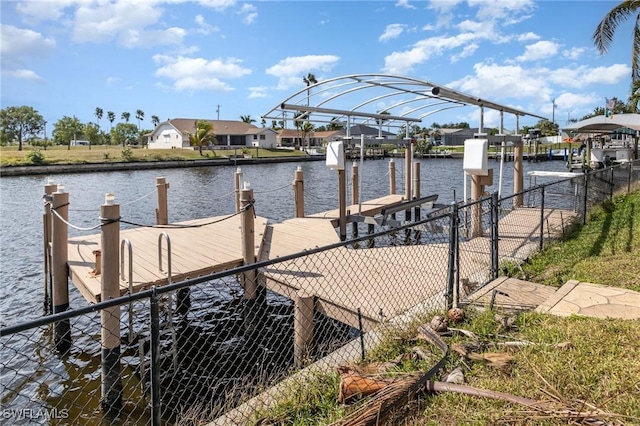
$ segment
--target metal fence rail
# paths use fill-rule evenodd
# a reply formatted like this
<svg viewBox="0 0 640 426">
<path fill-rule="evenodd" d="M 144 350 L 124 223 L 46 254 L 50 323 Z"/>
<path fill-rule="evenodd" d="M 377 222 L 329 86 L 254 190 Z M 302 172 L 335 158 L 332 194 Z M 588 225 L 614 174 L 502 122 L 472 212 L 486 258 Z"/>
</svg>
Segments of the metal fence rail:
<svg viewBox="0 0 640 426">
<path fill-rule="evenodd" d="M 126 425 L 133 424 L 187 423 L 196 419 L 212 420 L 302 368 L 404 314 L 443 309 L 464 300 L 466 296 L 497 277 L 506 262 L 520 262 L 562 235 L 573 222 L 586 221 L 591 207 L 631 190 L 640 183 L 640 161 L 635 163 L 598 170 L 569 179 L 537 185 L 521 193 L 499 199 L 495 193 L 473 202 L 454 204 L 413 216 L 423 219 L 404 223 L 399 216 L 393 227 L 374 228 L 363 221 L 352 228 L 353 235 L 361 235 L 347 241 L 172 284 L 45 317 L 35 321 L 2 328 L 0 352 L 3 418 L 6 424 L 37 422 L 49 424 L 99 424 L 105 421 Z M 113 312 L 120 325 L 120 351 L 111 364 L 102 361 L 100 313 Z M 71 330 L 69 350 L 56 350 L 55 326 L 66 322 Z M 351 345 L 349 356 L 355 360 L 366 356 L 364 345 Z M 247 279 L 259 285 L 255 296 L 245 293 Z M 251 424 L 252 417 L 239 419 L 239 424 Z"/>
</svg>

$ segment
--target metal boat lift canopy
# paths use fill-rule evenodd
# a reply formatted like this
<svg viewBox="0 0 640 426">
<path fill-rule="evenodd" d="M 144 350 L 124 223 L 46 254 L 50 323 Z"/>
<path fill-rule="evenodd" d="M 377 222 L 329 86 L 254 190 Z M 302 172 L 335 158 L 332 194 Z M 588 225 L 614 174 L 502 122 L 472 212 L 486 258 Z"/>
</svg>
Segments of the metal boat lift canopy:
<svg viewBox="0 0 640 426">
<path fill-rule="evenodd" d="M 479 106 L 481 110 L 479 132 L 483 133 L 483 108 L 501 111 L 500 133 L 503 133 L 503 113 L 514 114 L 518 123 L 519 116 L 530 116 L 544 119 L 544 117 L 470 95 L 428 81 L 403 76 L 384 74 L 354 74 L 329 79 L 307 86 L 285 99 L 262 116 L 263 119 L 290 121 L 307 121 L 322 124 L 338 124 L 348 128 L 355 124 L 367 124 L 373 127 L 398 128 L 404 125 L 408 128 L 412 123 L 421 122 L 423 118 L 446 110 L 468 106 Z M 386 107 L 380 108 L 381 103 Z"/>
</svg>

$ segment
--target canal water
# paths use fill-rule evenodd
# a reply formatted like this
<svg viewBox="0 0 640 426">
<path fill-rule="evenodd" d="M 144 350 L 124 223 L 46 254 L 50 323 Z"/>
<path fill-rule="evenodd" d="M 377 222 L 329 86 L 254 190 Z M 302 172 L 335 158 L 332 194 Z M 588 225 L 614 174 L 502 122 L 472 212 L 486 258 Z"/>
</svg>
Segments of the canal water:
<svg viewBox="0 0 640 426">
<path fill-rule="evenodd" d="M 99 208 L 107 192 L 114 193 L 121 206 L 121 217 L 127 221 L 142 224 L 154 224 L 156 203 L 155 180 L 159 175 L 165 177 L 170 186 L 168 193 L 169 221 L 175 222 L 197 218 L 230 214 L 234 211 L 233 178 L 236 168 L 232 166 L 155 170 L 107 172 L 84 174 L 65 174 L 51 177 L 70 193 L 69 222 L 79 228 L 89 228 L 99 224 Z M 44 178 L 40 176 L 4 177 L 0 180 L 0 306 L 2 327 L 24 322 L 43 316 L 43 262 L 42 223 Z M 43 380 L 49 386 L 73 389 L 80 393 L 89 390 L 99 393 L 99 332 L 99 316 L 89 316 L 79 319 L 75 327 L 91 324 L 90 332 L 82 335 L 84 351 L 71 353 L 68 358 L 51 363 L 50 334 L 42 333 L 22 344 L 19 355 L 4 353 L 0 375 L 4 393 L 10 388 L 32 403 L 42 397 L 48 406 L 56 406 L 50 397 L 42 396 Z M 267 217 L 273 224 L 292 217 L 294 210 L 292 182 L 297 164 L 293 163 L 247 165 L 242 167 L 243 177 L 254 190 L 256 215 Z M 439 194 L 439 204 L 463 199 L 462 159 L 421 159 L 421 195 Z M 336 172 L 327 168 L 323 161 L 299 163 L 304 172 L 305 212 L 309 214 L 336 208 L 338 204 Z M 384 196 L 389 193 L 388 160 L 368 160 L 360 171 L 362 178 L 361 190 L 363 200 Z M 283 317 L 280 313 L 290 308 L 290 303 L 271 295 L 272 327 L 277 330 Z M 524 163 L 525 173 L 530 170 L 565 171 L 564 161 Z M 506 162 L 503 180 L 503 195 L 511 195 L 513 186 L 513 163 Z M 88 304 L 74 286 L 70 284 L 70 308 L 82 307 Z M 396 159 L 397 193 L 404 193 L 404 160 Z M 225 306 L 233 303 L 233 297 L 223 298 L 217 302 L 216 316 L 225 318 Z M 491 192 L 497 190 L 499 162 L 490 160 L 490 167 L 494 167 L 494 185 L 486 189 Z M 80 230 L 69 227 L 69 237 L 98 233 L 98 230 Z M 8 403 L 18 404 L 19 399 L 13 397 L 2 401 L 3 407 Z M 29 380 L 13 380 L 15 370 Z M 207 294 L 195 292 L 192 296 L 196 301 Z M 87 355 L 86 348 L 95 345 L 94 355 Z M 88 424 L 94 424 L 91 413 L 85 413 Z M 130 411 L 145 411 L 143 407 L 131 406 Z M 46 374 L 42 371 L 59 369 L 60 373 Z M 123 377 L 133 376 L 133 372 L 125 369 Z M 227 292 L 235 291 L 230 284 Z M 11 342 L 12 348 L 20 342 Z"/>
</svg>

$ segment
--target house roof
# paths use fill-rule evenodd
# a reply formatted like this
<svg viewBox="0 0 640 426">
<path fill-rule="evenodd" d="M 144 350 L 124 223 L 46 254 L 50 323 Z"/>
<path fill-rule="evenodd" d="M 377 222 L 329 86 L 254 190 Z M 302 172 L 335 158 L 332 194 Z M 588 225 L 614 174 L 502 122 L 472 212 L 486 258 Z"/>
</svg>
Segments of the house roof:
<svg viewBox="0 0 640 426">
<path fill-rule="evenodd" d="M 325 139 L 333 137 L 342 136 L 344 135 L 344 132 L 340 130 L 333 131 L 328 131 L 312 132 L 307 135 L 311 138 L 320 138 Z M 282 129 L 278 131 L 278 138 L 301 138 L 301 133 L 296 129 Z"/>
<path fill-rule="evenodd" d="M 193 132 L 195 129 L 195 125 L 196 121 L 207 121 L 212 124 L 215 135 L 236 135 L 257 134 L 271 129 L 263 128 L 259 128 L 251 124 L 240 121 L 228 120 L 216 120 L 196 119 L 176 118 L 161 123 L 155 128 L 157 129 L 164 124 L 168 124 L 172 126 L 177 130 L 183 134 Z M 155 129 L 152 133 L 155 133 Z"/>
<path fill-rule="evenodd" d="M 351 126 L 350 131 L 351 136 L 367 135 L 374 136 L 378 136 L 380 129 L 360 124 L 357 125 Z M 389 136 L 396 137 L 396 134 L 386 131 L 382 130 L 381 132 L 382 136 Z"/>
</svg>

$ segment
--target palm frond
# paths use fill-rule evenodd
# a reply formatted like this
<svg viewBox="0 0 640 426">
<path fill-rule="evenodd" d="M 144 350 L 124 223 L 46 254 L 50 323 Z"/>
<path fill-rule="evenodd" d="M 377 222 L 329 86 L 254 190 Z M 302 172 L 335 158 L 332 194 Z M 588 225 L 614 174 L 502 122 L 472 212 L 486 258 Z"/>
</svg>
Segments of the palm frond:
<svg viewBox="0 0 640 426">
<path fill-rule="evenodd" d="M 634 29 L 634 36 L 632 52 L 632 82 L 640 82 L 640 11 L 636 18 Z"/>
<path fill-rule="evenodd" d="M 615 32 L 619 24 L 631 16 L 636 10 L 640 8 L 640 0 L 625 0 L 608 12 L 596 28 L 592 37 L 594 43 L 597 49 L 602 53 L 606 53 L 611 45 Z"/>
</svg>

